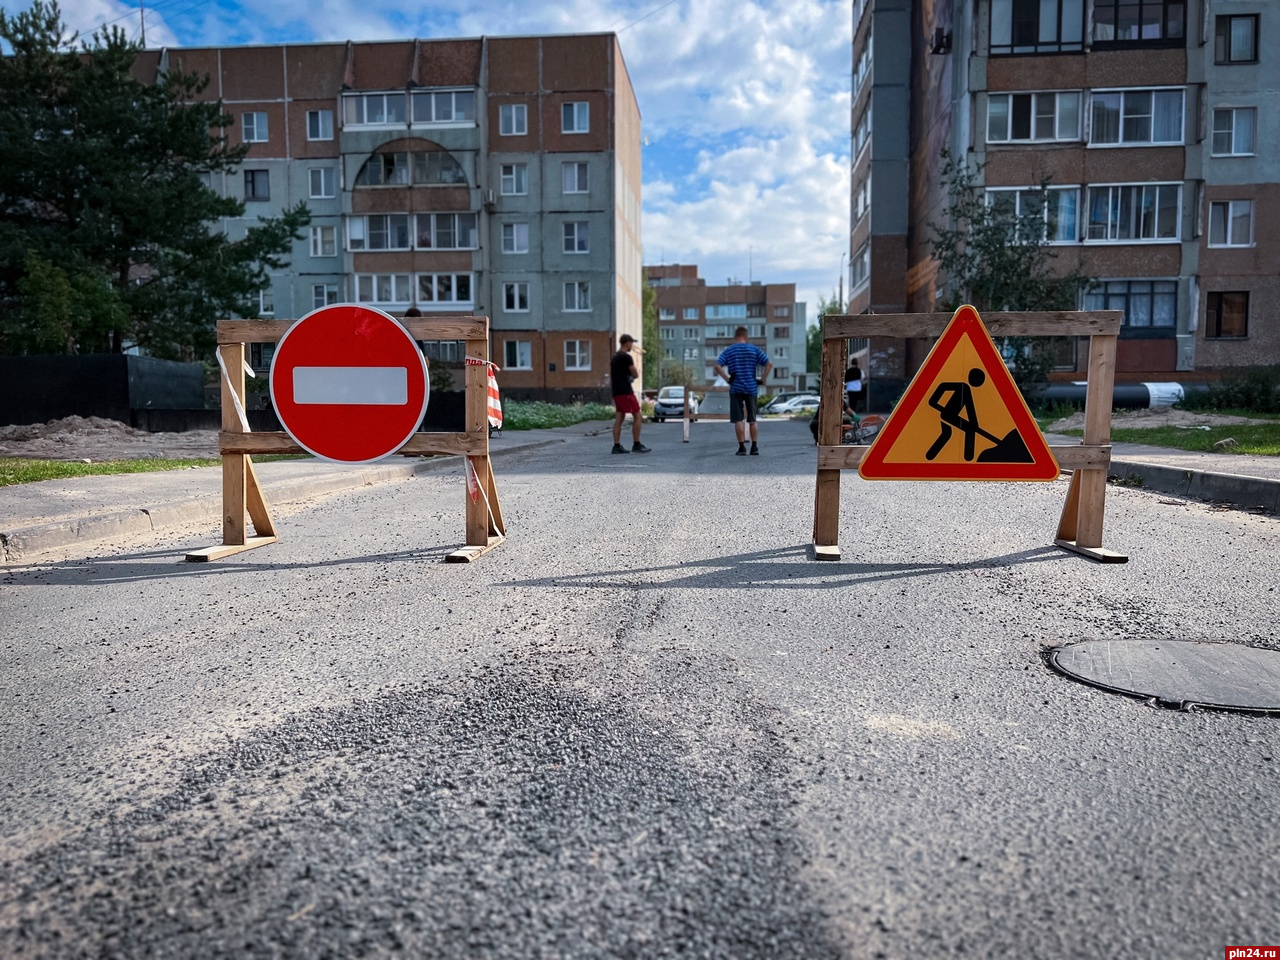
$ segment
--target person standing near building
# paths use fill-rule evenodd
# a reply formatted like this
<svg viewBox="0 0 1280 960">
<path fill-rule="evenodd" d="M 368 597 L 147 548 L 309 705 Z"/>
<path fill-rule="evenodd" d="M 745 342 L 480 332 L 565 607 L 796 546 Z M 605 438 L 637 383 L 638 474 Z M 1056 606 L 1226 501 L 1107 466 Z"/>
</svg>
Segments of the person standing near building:
<svg viewBox="0 0 1280 960">
<path fill-rule="evenodd" d="M 628 412 L 632 415 L 632 453 L 647 453 L 651 450 L 640 441 L 642 419 L 639 403 L 632 384 L 639 375 L 631 353 L 635 338 L 628 334 L 622 334 L 619 339 L 620 349 L 613 357 L 610 364 L 612 395 L 616 413 L 613 428 L 613 454 L 624 454 L 628 451 L 620 442 L 623 423 Z"/>
<path fill-rule="evenodd" d="M 734 425 L 739 445 L 735 455 L 747 455 L 746 440 L 749 431 L 751 442 L 750 455 L 758 455 L 758 437 L 757 406 L 758 384 L 767 378 L 772 365 L 766 353 L 757 346 L 748 342 L 748 331 L 744 325 L 735 329 L 735 342 L 721 352 L 715 363 L 715 371 L 729 383 L 730 419 Z M 759 374 L 761 381 L 757 382 L 757 368 L 762 366 L 764 371 Z"/>
<path fill-rule="evenodd" d="M 861 402 L 864 392 L 864 381 L 861 369 L 855 361 L 848 368 L 845 375 L 845 387 L 847 402 L 850 411 L 854 413 L 860 412 Z"/>
</svg>

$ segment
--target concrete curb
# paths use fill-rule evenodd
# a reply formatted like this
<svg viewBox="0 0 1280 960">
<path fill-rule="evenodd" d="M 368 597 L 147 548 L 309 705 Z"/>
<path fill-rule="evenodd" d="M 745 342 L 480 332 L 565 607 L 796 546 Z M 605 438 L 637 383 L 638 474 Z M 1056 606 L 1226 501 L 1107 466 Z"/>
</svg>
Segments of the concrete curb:
<svg viewBox="0 0 1280 960">
<path fill-rule="evenodd" d="M 1127 459 L 1112 459 L 1110 475 L 1124 481 L 1136 481 L 1145 489 L 1202 500 L 1228 502 L 1244 507 L 1264 509 L 1273 513 L 1280 513 L 1280 480 L 1188 469 Z"/>
<path fill-rule="evenodd" d="M 0 531 L 0 562 L 14 562 L 78 543 L 156 533 L 202 520 L 217 521 L 221 514 L 220 494 L 174 501 L 151 506 L 143 506 Z M 263 486 L 269 502 L 283 504 L 346 491 L 379 483 L 402 480 L 420 474 L 430 473 L 457 466 L 461 457 L 440 456 L 396 464 L 374 464 L 357 471 L 347 470 L 310 477 L 271 482 L 264 479 Z M 565 442 L 557 438 L 490 447 L 491 458 Z"/>
</svg>

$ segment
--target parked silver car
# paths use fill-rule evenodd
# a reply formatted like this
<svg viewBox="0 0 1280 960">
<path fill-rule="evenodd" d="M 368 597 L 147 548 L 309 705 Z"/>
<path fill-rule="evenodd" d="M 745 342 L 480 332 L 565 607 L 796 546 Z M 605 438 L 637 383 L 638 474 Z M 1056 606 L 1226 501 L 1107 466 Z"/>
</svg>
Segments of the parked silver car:
<svg viewBox="0 0 1280 960">
<path fill-rule="evenodd" d="M 654 422 L 662 422 L 666 419 L 684 419 L 684 394 L 685 388 L 681 386 L 667 386 L 661 388 L 654 403 L 654 409 L 652 418 Z M 696 394 L 691 393 L 689 400 L 690 419 L 696 420 L 696 415 L 698 411 L 698 398 Z"/>
</svg>

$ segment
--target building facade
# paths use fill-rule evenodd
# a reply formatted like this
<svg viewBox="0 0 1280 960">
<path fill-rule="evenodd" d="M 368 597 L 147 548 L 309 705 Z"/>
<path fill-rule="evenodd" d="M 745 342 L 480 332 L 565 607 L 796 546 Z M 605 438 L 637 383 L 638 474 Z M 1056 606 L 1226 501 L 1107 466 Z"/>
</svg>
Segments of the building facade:
<svg viewBox="0 0 1280 960">
<path fill-rule="evenodd" d="M 647 283 L 656 290 L 659 335 L 662 348 L 659 383 L 682 383 L 687 375 L 695 384 L 712 385 L 716 378 L 714 364 L 721 351 L 733 341 L 736 328 L 746 326 L 749 340 L 766 351 L 774 367 L 763 389 L 765 393 L 810 386 L 812 378 L 806 368 L 806 304 L 795 301 L 795 284 L 738 283 L 712 287 L 699 277 L 697 266 L 676 264 L 646 267 Z"/>
<path fill-rule="evenodd" d="M 855 0 L 850 312 L 930 312 L 946 296 L 945 282 L 930 255 L 930 222 L 945 222 L 948 209 L 941 176 L 943 149 L 971 161 L 989 201 L 1026 214 L 1033 203 L 1042 215 L 1056 270 L 1078 270 L 1093 281 L 1080 298 L 1080 308 L 1123 310 L 1116 374 L 1119 381 L 1210 379 L 1237 368 L 1280 363 L 1280 226 L 1267 214 L 1280 204 L 1280 116 L 1265 107 L 1280 97 L 1280 56 L 1265 41 L 1280 30 L 1280 10 L 1262 0 L 946 0 Z M 910 375 L 922 360 L 927 343 L 876 341 L 871 349 L 872 370 L 890 376 Z M 1059 377 L 1077 377 L 1084 371 L 1084 350 L 1064 354 Z M 1048 182 L 1048 209 L 1040 208 L 1037 187 Z"/>
<path fill-rule="evenodd" d="M 244 219 L 219 224 L 233 239 L 262 217 L 305 202 L 313 217 L 306 237 L 296 244 L 289 264 L 275 272 L 259 306 L 262 317 L 295 318 L 333 302 L 360 302 L 398 316 L 415 307 L 429 318 L 432 313 L 482 315 L 491 318 L 491 356 L 501 367 L 505 395 L 543 399 L 608 398 L 608 362 L 619 331 L 640 331 L 642 268 L 640 236 L 640 112 L 616 38 L 590 35 L 171 49 L 144 52 L 138 67 L 144 77 L 174 68 L 209 76 L 206 96 L 220 100 L 235 122 L 229 139 L 248 146 L 247 158 L 234 173 L 211 177 L 210 188 L 245 200 Z M 461 361 L 461 344 L 435 342 L 427 347 L 436 359 Z"/>
</svg>

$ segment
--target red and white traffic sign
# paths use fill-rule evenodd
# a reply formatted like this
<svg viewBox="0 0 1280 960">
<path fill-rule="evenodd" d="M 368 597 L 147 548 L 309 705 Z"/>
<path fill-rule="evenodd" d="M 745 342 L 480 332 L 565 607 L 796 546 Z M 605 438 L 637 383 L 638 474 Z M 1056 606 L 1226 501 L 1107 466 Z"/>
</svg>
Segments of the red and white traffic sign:
<svg viewBox="0 0 1280 960">
<path fill-rule="evenodd" d="M 322 307 L 294 322 L 277 344 L 270 369 L 270 393 L 275 410 L 286 432 L 303 448 L 321 459 L 349 463 L 368 463 L 397 451 L 419 427 L 428 404 L 429 388 L 426 363 L 416 342 L 394 318 L 376 309 L 347 303 Z"/>
</svg>

